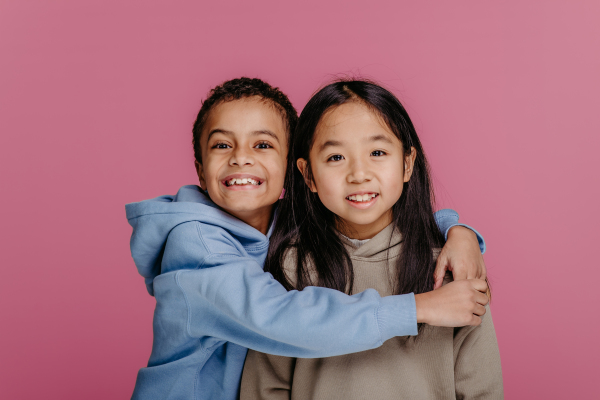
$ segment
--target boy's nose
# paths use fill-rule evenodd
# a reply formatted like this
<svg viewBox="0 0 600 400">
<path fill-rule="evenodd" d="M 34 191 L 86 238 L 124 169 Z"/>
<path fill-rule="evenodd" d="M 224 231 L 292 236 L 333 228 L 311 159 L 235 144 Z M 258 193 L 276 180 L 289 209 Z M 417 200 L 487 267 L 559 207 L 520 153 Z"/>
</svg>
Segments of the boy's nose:
<svg viewBox="0 0 600 400">
<path fill-rule="evenodd" d="M 254 158 L 247 150 L 238 148 L 232 154 L 229 164 L 233 166 L 234 165 L 240 166 L 247 165 L 254 165 Z"/>
</svg>

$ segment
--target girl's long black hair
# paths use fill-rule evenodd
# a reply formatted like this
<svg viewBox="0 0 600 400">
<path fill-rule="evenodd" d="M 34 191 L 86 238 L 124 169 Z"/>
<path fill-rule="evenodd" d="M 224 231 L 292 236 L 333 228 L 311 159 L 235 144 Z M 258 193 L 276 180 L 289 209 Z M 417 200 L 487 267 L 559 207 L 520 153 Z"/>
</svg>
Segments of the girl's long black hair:
<svg viewBox="0 0 600 400">
<path fill-rule="evenodd" d="M 326 112 L 344 103 L 355 101 L 365 105 L 380 116 L 401 142 L 405 155 L 409 155 L 412 147 L 416 148 L 416 157 L 410 182 L 404 183 L 402 195 L 392 208 L 393 224 L 402 235 L 403 245 L 397 266 L 398 276 L 396 294 L 421 293 L 432 290 L 434 282 L 433 275 L 435 264 L 432 249 L 442 247 L 444 239 L 437 226 L 433 214 L 433 204 L 434 198 L 430 181 L 428 164 L 422 147 L 414 127 L 404 107 L 392 93 L 378 85 L 365 80 L 341 80 L 332 83 L 319 90 L 309 101 L 300 115 L 296 131 L 292 134 L 286 175 L 285 196 L 280 203 L 277 218 L 265 267 L 268 271 L 289 290 L 314 285 L 327 287 L 350 293 L 353 285 L 353 270 L 349 255 L 345 249 L 336 231 L 336 215 L 324 207 L 317 194 L 310 191 L 296 165 L 296 160 L 300 158 L 307 160 L 307 179 L 312 179 L 309 155 L 318 123 Z M 287 249 L 296 248 L 297 264 L 296 284 L 292 285 L 287 278 L 283 267 Z M 308 259 L 312 263 L 317 281 L 311 281 Z"/>
</svg>

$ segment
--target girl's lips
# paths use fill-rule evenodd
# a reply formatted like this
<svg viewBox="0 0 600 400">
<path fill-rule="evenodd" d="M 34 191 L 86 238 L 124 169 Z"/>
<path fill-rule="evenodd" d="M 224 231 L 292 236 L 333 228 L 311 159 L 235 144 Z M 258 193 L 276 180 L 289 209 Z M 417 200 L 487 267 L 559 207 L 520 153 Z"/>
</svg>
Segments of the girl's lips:
<svg viewBox="0 0 600 400">
<path fill-rule="evenodd" d="M 350 200 L 347 198 L 345 198 L 345 201 L 355 208 L 363 210 L 368 208 L 370 207 L 378 201 L 379 195 L 375 196 L 375 197 L 368 201 L 364 201 L 360 202 Z M 365 194 L 371 193 L 373 192 L 365 192 Z"/>
</svg>

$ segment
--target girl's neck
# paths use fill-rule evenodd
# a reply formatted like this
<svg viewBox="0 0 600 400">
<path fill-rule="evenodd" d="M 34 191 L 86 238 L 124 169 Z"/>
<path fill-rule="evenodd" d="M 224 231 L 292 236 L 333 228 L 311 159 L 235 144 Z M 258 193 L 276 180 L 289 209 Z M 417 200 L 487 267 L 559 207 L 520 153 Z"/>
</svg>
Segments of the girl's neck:
<svg viewBox="0 0 600 400">
<path fill-rule="evenodd" d="M 392 210 L 388 210 L 390 211 L 376 220 L 368 224 L 359 224 L 351 223 L 345 220 L 339 219 L 336 222 L 336 229 L 345 236 L 351 239 L 363 240 L 372 238 L 375 236 L 388 226 L 392 221 Z"/>
</svg>

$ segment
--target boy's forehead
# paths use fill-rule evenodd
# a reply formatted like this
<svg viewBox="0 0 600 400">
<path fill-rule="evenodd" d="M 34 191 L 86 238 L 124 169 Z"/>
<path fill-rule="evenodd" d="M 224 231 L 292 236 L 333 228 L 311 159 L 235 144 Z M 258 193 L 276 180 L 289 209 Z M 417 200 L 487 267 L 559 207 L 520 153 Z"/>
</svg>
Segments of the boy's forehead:
<svg viewBox="0 0 600 400">
<path fill-rule="evenodd" d="M 261 130 L 268 130 L 285 139 L 286 135 L 286 127 L 281 114 L 273 104 L 257 96 L 252 97 L 223 102 L 217 105 L 210 111 L 201 136 L 206 140 L 208 133 L 215 129 L 231 132 L 235 134 L 245 134 Z"/>
</svg>

